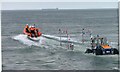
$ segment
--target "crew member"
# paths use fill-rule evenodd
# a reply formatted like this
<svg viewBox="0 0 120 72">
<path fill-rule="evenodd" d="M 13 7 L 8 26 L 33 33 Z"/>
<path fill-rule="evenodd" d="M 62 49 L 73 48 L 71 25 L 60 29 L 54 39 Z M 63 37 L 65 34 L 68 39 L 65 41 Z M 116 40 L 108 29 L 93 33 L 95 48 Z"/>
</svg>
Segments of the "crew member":
<svg viewBox="0 0 120 72">
<path fill-rule="evenodd" d="M 32 34 L 32 37 L 37 37 L 35 33 L 35 29 L 33 25 L 32 27 L 31 25 L 30 30 Z"/>
<path fill-rule="evenodd" d="M 34 26 L 35 28 L 35 23 Z"/>
<path fill-rule="evenodd" d="M 26 31 L 26 32 L 30 33 L 30 30 L 28 25 L 27 23 L 25 27 Z"/>
</svg>

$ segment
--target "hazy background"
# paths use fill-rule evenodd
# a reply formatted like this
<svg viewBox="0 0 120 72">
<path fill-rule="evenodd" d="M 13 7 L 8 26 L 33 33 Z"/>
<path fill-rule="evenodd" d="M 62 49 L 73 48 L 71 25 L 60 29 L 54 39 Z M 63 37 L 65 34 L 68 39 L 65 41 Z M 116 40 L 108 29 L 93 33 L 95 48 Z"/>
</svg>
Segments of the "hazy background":
<svg viewBox="0 0 120 72">
<path fill-rule="evenodd" d="M 98 1 L 94 2 L 4 2 L 0 5 L 2 6 L 1 9 L 4 10 L 24 10 L 39 9 L 51 9 L 55 8 L 64 9 L 94 9 L 109 8 L 118 8 L 118 2 L 103 2 L 105 1 L 101 2 L 96 2 Z"/>
<path fill-rule="evenodd" d="M 73 0 L 75 1 L 71 0 L 4 0 L 1 2 L 118 2 L 120 0 Z"/>
</svg>

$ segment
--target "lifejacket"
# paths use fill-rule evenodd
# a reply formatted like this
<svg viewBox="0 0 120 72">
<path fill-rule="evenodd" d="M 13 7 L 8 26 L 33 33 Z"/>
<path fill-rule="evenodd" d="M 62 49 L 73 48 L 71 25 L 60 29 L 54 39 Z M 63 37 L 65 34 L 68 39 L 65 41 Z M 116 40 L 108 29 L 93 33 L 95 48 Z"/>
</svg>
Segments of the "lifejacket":
<svg viewBox="0 0 120 72">
<path fill-rule="evenodd" d="M 29 26 L 27 25 L 25 26 L 26 32 L 30 32 Z"/>
<path fill-rule="evenodd" d="M 36 29 L 33 27 L 30 28 L 31 32 L 32 31 Z"/>
</svg>

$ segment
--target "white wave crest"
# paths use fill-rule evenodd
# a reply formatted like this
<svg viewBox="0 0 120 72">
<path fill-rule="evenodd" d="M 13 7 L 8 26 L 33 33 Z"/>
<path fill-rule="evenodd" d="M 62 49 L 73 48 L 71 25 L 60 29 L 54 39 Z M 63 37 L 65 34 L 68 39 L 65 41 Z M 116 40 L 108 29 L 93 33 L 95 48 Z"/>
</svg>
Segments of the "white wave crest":
<svg viewBox="0 0 120 72">
<path fill-rule="evenodd" d="M 45 38 L 44 37 L 40 37 L 40 38 L 39 42 L 36 42 L 28 39 L 27 36 L 28 35 L 20 34 L 16 36 L 11 37 L 15 40 L 17 40 L 24 44 L 28 45 L 29 46 L 33 45 L 36 46 L 40 46 L 45 44 Z"/>
</svg>

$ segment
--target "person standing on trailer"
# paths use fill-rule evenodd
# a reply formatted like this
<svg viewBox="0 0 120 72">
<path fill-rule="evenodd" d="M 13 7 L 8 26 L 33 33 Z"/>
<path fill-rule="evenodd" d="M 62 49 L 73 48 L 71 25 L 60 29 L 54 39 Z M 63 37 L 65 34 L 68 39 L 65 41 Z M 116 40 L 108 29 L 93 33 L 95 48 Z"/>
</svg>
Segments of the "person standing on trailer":
<svg viewBox="0 0 120 72">
<path fill-rule="evenodd" d="M 73 50 L 74 48 L 74 44 L 72 42 L 70 45 L 70 49 Z"/>
<path fill-rule="evenodd" d="M 84 41 L 85 29 L 83 27 L 82 32 L 82 41 L 84 44 L 85 39 Z"/>
<path fill-rule="evenodd" d="M 61 39 L 61 31 L 62 33 L 61 29 L 59 29 L 60 37 L 60 46 L 62 46 Z"/>
</svg>

